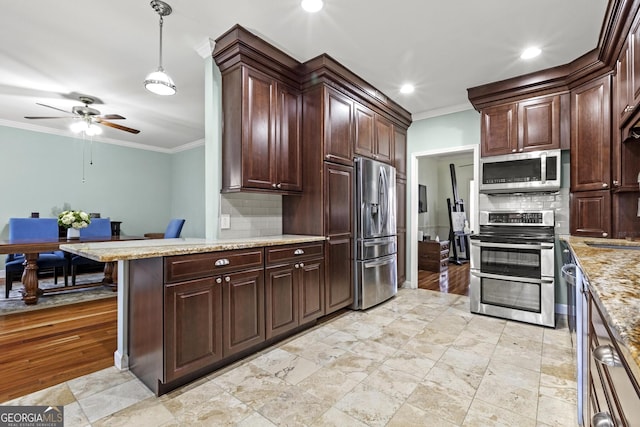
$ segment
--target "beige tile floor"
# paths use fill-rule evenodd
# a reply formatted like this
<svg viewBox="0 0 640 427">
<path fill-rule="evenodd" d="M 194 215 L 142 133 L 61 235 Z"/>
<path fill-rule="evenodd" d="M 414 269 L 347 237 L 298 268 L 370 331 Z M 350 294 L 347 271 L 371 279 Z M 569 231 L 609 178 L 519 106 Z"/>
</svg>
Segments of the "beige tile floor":
<svg viewBox="0 0 640 427">
<path fill-rule="evenodd" d="M 486 426 L 576 426 L 575 364 L 568 329 L 552 329 L 470 314 L 468 297 L 423 290 L 402 289 L 396 298 L 365 312 L 349 312 L 166 395 L 157 398 L 130 373 L 110 368 L 7 402 L 3 405 L 65 405 L 65 426 L 182 426 L 186 425 L 237 426 Z"/>
</svg>

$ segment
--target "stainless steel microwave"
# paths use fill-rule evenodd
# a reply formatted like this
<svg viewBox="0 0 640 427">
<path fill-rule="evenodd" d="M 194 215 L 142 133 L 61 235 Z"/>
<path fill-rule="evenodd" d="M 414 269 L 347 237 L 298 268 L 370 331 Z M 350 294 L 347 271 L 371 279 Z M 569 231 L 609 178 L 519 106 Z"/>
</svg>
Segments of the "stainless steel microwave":
<svg viewBox="0 0 640 427">
<path fill-rule="evenodd" d="M 480 160 L 480 181 L 479 192 L 484 193 L 509 193 L 532 192 L 554 192 L 559 190 L 560 186 L 561 160 L 561 150 L 553 150 L 537 151 L 497 156 L 485 157 Z"/>
</svg>

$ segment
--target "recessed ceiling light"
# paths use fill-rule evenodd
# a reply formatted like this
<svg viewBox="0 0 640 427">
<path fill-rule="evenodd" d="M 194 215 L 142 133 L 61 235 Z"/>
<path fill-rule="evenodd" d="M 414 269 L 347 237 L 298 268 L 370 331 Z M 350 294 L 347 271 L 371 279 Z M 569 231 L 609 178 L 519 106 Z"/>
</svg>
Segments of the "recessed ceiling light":
<svg viewBox="0 0 640 427">
<path fill-rule="evenodd" d="M 413 85 L 409 84 L 405 84 L 400 88 L 400 92 L 404 94 L 408 94 L 413 93 L 415 89 Z"/>
<path fill-rule="evenodd" d="M 538 47 L 529 47 L 523 51 L 521 55 L 521 59 L 530 59 L 540 55 L 541 51 Z"/>
<path fill-rule="evenodd" d="M 323 1 L 321 0 L 302 0 L 301 3 L 302 8 L 306 11 L 310 13 L 314 13 L 317 12 L 323 8 Z"/>
</svg>

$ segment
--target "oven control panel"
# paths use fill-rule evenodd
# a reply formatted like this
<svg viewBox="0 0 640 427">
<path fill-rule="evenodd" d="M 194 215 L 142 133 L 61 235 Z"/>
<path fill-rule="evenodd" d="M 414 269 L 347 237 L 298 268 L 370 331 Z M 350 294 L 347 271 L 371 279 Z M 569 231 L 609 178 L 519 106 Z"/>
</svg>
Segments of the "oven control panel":
<svg viewBox="0 0 640 427">
<path fill-rule="evenodd" d="M 508 211 L 490 212 L 484 211 L 480 213 L 480 225 L 529 225 L 550 226 L 554 226 L 554 211 L 548 211 L 523 212 L 513 211 Z"/>
</svg>

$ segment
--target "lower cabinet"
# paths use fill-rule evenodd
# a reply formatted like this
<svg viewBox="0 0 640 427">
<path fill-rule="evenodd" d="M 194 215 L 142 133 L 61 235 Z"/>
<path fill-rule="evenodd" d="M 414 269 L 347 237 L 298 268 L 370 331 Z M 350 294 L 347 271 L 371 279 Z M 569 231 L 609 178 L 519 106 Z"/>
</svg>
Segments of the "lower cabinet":
<svg viewBox="0 0 640 427">
<path fill-rule="evenodd" d="M 611 236 L 611 198 L 609 190 L 597 190 L 593 191 L 583 191 L 570 193 L 570 231 L 571 235 L 590 237 L 607 237 Z"/>
<path fill-rule="evenodd" d="M 584 425 L 637 426 L 640 419 L 640 388 L 631 373 L 629 363 L 636 363 L 632 360 L 628 362 L 630 354 L 624 353 L 605 321 L 606 317 L 602 313 L 596 303 L 593 296 L 590 296 L 588 354 L 585 360 L 588 366 L 587 385 L 588 393 L 584 418 Z"/>
<path fill-rule="evenodd" d="M 129 262 L 129 369 L 157 395 L 161 394 L 264 347 L 270 343 L 265 341 L 310 323 L 325 314 L 324 241 L 310 243 L 235 250 L 134 260 Z"/>
<path fill-rule="evenodd" d="M 265 289 L 266 301 L 266 335 L 267 339 L 283 334 L 307 323 L 311 322 L 325 314 L 324 305 L 324 264 L 322 243 L 310 245 L 293 245 L 289 247 L 271 249 L 267 249 L 266 285 Z"/>
<path fill-rule="evenodd" d="M 327 262 L 326 273 L 326 277 L 327 281 L 325 298 L 326 302 L 326 314 L 332 313 L 342 308 L 350 306 L 354 303 L 353 274 L 352 246 L 351 244 L 352 240 L 350 235 L 345 235 L 341 236 L 330 236 L 326 244 L 326 258 Z"/>
</svg>

